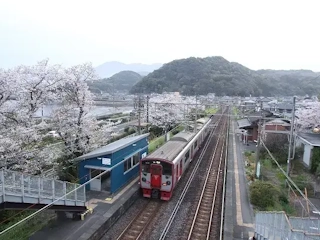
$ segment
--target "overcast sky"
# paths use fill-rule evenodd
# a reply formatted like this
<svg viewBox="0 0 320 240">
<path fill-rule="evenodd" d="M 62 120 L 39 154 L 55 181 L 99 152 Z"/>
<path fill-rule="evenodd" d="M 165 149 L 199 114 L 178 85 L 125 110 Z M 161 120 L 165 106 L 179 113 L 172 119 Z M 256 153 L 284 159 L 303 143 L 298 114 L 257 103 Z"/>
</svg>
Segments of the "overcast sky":
<svg viewBox="0 0 320 240">
<path fill-rule="evenodd" d="M 107 61 L 120 61 L 126 63 L 165 63 L 175 59 L 191 57 L 221 56 L 230 61 L 235 61 L 252 69 L 309 69 L 320 72 L 320 33 L 319 29 L 320 19 L 320 1 L 305 1 L 284 0 L 268 1 L 224 0 L 216 1 L 163 0 L 159 1 L 151 0 L 102 0 L 78 1 L 68 0 L 0 0 L 0 67 L 4 68 L 13 67 L 20 64 L 31 64 L 48 57 L 52 63 L 60 63 L 68 66 L 89 61 L 95 66 L 99 65 Z"/>
</svg>

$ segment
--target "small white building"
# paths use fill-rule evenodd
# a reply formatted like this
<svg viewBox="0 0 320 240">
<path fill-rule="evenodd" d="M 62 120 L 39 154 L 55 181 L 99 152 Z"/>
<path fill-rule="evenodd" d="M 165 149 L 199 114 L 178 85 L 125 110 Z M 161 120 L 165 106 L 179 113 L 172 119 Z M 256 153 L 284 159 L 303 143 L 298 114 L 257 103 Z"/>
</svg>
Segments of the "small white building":
<svg viewBox="0 0 320 240">
<path fill-rule="evenodd" d="M 320 134 L 312 133 L 298 133 L 297 135 L 297 139 L 296 146 L 304 146 L 303 162 L 305 166 L 306 166 L 309 168 L 311 167 L 311 163 L 312 151 L 314 147 L 320 147 Z"/>
</svg>

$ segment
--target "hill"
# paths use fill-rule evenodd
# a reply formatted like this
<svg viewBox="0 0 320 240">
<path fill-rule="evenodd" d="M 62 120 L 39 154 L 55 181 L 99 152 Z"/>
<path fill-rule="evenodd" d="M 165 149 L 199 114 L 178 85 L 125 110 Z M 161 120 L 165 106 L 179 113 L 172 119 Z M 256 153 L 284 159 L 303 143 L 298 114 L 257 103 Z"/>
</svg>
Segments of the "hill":
<svg viewBox="0 0 320 240">
<path fill-rule="evenodd" d="M 196 94 L 201 95 L 209 93 L 214 93 L 219 96 L 227 95 L 232 96 L 261 96 L 288 95 L 301 94 L 299 95 L 309 94 L 309 95 L 318 93 L 320 84 L 315 87 L 315 81 L 309 79 L 318 74 L 307 70 L 287 71 L 265 70 L 254 71 L 238 63 L 228 61 L 221 57 L 196 58 L 192 57 L 191 58 L 176 60 L 164 65 L 159 69 L 147 75 L 131 89 L 131 93 L 149 93 L 154 92 L 159 93 L 177 91 L 185 95 L 192 95 Z"/>
<path fill-rule="evenodd" d="M 104 92 L 108 92 L 110 93 L 114 91 L 117 92 L 129 92 L 129 91 L 132 87 L 134 85 L 142 79 L 142 76 L 135 72 L 131 71 L 122 71 L 120 72 L 115 74 L 109 78 L 106 78 L 95 81 L 89 84 L 89 89 L 93 92 L 98 92 L 96 93 Z"/>
<path fill-rule="evenodd" d="M 97 75 L 102 78 L 107 78 L 119 72 L 124 71 L 129 71 L 145 73 L 149 73 L 161 67 L 163 65 L 158 63 L 149 65 L 147 64 L 143 64 L 137 63 L 131 64 L 127 64 L 119 62 L 114 61 L 112 62 L 107 62 L 95 68 Z"/>
<path fill-rule="evenodd" d="M 310 70 L 258 70 L 257 73 L 265 77 L 272 79 L 272 83 L 282 90 L 281 91 L 282 95 L 318 95 L 320 91 L 320 73 L 317 73 Z"/>
</svg>

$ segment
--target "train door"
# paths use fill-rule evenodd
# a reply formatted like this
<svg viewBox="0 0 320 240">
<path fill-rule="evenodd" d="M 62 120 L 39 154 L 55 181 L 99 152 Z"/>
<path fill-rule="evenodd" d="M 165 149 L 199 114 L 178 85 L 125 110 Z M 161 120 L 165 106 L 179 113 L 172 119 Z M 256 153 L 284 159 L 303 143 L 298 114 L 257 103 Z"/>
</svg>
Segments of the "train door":
<svg viewBox="0 0 320 240">
<path fill-rule="evenodd" d="M 162 166 L 157 164 L 152 164 L 151 167 L 151 187 L 154 188 L 159 188 L 160 190 L 161 186 L 162 170 Z"/>
<path fill-rule="evenodd" d="M 194 156 L 193 157 L 194 151 L 194 147 L 195 146 L 191 145 L 190 152 L 191 156 L 190 154 L 190 163 L 192 161 Z"/>
<path fill-rule="evenodd" d="M 176 184 L 178 182 L 179 176 L 179 166 L 177 163 L 176 168 Z"/>
</svg>

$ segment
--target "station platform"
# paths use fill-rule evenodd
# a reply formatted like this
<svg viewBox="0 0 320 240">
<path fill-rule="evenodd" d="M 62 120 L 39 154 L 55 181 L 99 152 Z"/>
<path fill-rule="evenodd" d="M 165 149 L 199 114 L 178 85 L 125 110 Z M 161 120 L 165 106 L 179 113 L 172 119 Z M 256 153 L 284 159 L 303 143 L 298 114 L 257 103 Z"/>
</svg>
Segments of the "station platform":
<svg viewBox="0 0 320 240">
<path fill-rule="evenodd" d="M 254 215 L 252 207 L 249 200 L 249 187 L 247 183 L 245 172 L 245 163 L 244 152 L 248 150 L 250 151 L 255 150 L 255 144 L 253 143 L 249 144 L 249 146 L 242 143 L 236 135 L 235 130 L 237 127 L 235 122 L 231 120 L 229 135 L 229 149 L 228 154 L 227 177 L 226 188 L 225 205 L 224 228 L 224 239 L 233 240 L 248 239 L 254 235 Z"/>
<path fill-rule="evenodd" d="M 37 232 L 28 239 L 31 240 L 44 240 L 42 239 L 51 240 L 85 240 L 100 239 L 104 234 L 117 220 L 134 202 L 140 195 L 140 186 L 138 183 L 138 177 L 137 177 L 116 194 L 112 196 L 106 192 L 89 192 L 90 200 L 87 201 L 87 207 L 93 209 L 93 212 L 86 215 L 83 221 L 75 220 L 64 218 L 57 218 L 52 224 Z"/>
</svg>

